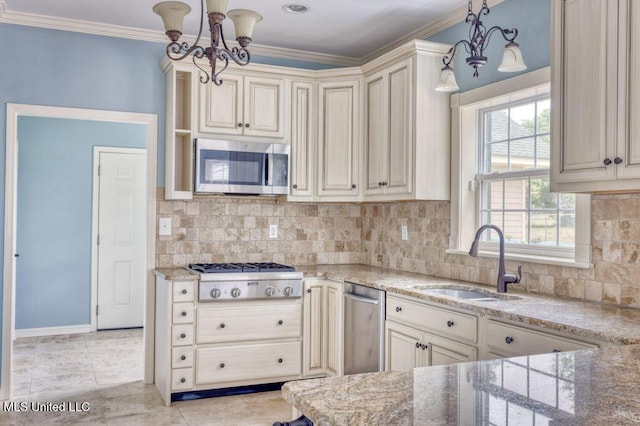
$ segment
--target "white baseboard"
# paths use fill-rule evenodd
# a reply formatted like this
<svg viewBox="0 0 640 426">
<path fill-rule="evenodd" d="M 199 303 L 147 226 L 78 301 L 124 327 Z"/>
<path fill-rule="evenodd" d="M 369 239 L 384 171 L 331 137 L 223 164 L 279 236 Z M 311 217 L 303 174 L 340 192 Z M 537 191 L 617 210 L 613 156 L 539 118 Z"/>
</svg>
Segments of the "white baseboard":
<svg viewBox="0 0 640 426">
<path fill-rule="evenodd" d="M 47 336 L 56 335 L 70 334 L 87 333 L 91 331 L 91 327 L 89 323 L 85 325 L 68 326 L 54 327 L 36 328 L 26 329 L 15 329 L 15 338 Z"/>
</svg>

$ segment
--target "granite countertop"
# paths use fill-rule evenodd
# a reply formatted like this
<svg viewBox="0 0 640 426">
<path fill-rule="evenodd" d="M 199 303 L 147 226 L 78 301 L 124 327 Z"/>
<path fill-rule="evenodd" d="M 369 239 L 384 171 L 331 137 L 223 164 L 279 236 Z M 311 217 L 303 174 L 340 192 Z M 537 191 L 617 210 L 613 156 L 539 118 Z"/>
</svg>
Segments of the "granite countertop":
<svg viewBox="0 0 640 426">
<path fill-rule="evenodd" d="M 483 292 L 495 292 L 495 287 L 460 281 L 363 265 L 316 265 L 312 266 L 297 266 L 296 270 L 304 272 L 305 277 L 321 277 L 341 281 L 348 281 L 384 290 L 390 295 L 395 293 L 470 311 L 483 315 L 517 322 L 612 344 L 640 344 L 640 310 L 632 308 L 623 308 L 597 303 L 571 300 L 542 295 L 536 295 L 517 291 L 517 286 L 511 287 L 505 297 L 517 297 L 517 299 L 486 302 L 453 298 L 448 296 L 426 293 L 422 290 L 435 287 L 448 286 L 463 288 L 473 287 Z"/>
<path fill-rule="evenodd" d="M 161 277 L 166 280 L 170 281 L 174 281 L 197 280 L 199 277 L 199 275 L 191 272 L 184 268 L 159 268 L 154 270 L 155 274 Z"/>
<path fill-rule="evenodd" d="M 282 389 L 282 396 L 317 425 L 389 425 L 508 424 L 600 425 L 607 424 L 637 424 L 640 420 L 640 345 L 612 346 L 601 349 L 549 354 L 421 368 L 410 371 L 371 373 L 323 379 L 305 380 L 286 383 Z"/>
</svg>

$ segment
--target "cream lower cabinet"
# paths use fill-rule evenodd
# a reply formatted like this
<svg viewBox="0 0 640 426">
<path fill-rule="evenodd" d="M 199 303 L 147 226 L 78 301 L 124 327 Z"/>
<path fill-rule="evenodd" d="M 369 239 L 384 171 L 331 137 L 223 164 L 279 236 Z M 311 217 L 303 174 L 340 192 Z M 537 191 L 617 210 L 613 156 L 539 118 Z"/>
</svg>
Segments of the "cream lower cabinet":
<svg viewBox="0 0 640 426">
<path fill-rule="evenodd" d="M 554 0 L 552 4 L 552 107 L 551 190 L 561 192 L 584 192 L 640 189 L 640 123 L 635 118 L 640 112 L 640 32 L 636 30 L 640 25 L 640 3 L 632 0 Z"/>
<path fill-rule="evenodd" d="M 484 358 L 489 359 L 556 352 L 560 352 L 576 350 L 598 348 L 595 344 L 550 334 L 548 333 L 490 319 L 487 322 L 485 327 L 486 333 Z"/>
<path fill-rule="evenodd" d="M 407 299 L 387 295 L 387 320 L 385 324 L 385 345 L 386 349 L 385 370 L 405 370 L 417 367 L 447 364 L 477 360 L 478 324 L 476 316 Z"/>
<path fill-rule="evenodd" d="M 343 347 L 343 284 L 339 282 L 313 278 L 304 280 L 303 289 L 303 377 L 321 377 L 329 375 L 342 375 L 343 369 L 342 355 Z"/>
<path fill-rule="evenodd" d="M 283 138 L 285 134 L 285 122 L 284 118 L 285 108 L 285 79 L 263 77 L 258 75 L 244 75 L 225 72 L 222 76 L 222 85 L 218 86 L 214 84 L 200 84 L 200 112 L 199 129 L 201 133 L 210 133 L 243 136 L 255 136 L 277 138 Z"/>
</svg>

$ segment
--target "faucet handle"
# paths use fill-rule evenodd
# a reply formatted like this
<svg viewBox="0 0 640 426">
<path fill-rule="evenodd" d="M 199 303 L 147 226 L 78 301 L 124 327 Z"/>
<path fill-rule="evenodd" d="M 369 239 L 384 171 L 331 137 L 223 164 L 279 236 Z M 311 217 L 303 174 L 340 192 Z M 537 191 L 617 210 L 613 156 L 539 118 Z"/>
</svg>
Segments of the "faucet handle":
<svg viewBox="0 0 640 426">
<path fill-rule="evenodd" d="M 513 284 L 517 284 L 521 281 L 522 275 L 522 265 L 520 265 L 517 270 L 517 274 L 504 274 L 504 279 L 505 283 Z"/>
</svg>

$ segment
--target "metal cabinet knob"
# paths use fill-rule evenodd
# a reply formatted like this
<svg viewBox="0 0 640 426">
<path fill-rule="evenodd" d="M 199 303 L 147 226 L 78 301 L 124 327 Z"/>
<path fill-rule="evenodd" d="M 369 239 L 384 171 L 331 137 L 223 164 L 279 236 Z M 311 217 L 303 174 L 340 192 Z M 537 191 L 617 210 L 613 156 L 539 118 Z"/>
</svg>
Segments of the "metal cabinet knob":
<svg viewBox="0 0 640 426">
<path fill-rule="evenodd" d="M 448 327 L 452 327 L 454 324 L 454 322 L 450 320 L 448 322 L 447 320 L 447 325 Z"/>
<path fill-rule="evenodd" d="M 182 318 L 183 317 L 187 316 L 187 312 L 183 311 L 181 314 Z"/>
<path fill-rule="evenodd" d="M 508 336 L 505 338 L 505 342 L 508 344 L 510 344 L 515 340 L 512 337 Z"/>
<path fill-rule="evenodd" d="M 181 378 L 180 381 L 181 383 L 185 383 L 186 381 L 186 379 L 185 378 Z"/>
<path fill-rule="evenodd" d="M 238 123 L 238 127 L 240 128 L 243 127 L 243 123 Z"/>
<path fill-rule="evenodd" d="M 603 162 L 604 165 L 607 166 L 611 164 L 611 160 L 609 158 L 605 158 Z"/>
<path fill-rule="evenodd" d="M 278 361 L 278 363 L 283 363 L 283 359 L 281 358 L 279 358 Z"/>
<path fill-rule="evenodd" d="M 187 290 L 185 289 L 184 289 L 180 292 L 184 295 L 187 294 Z"/>
<path fill-rule="evenodd" d="M 555 353 L 559 353 L 562 351 L 558 349 L 553 349 L 553 351 L 551 352 Z"/>
<path fill-rule="evenodd" d="M 352 184 L 351 187 L 352 189 L 356 189 L 356 185 L 354 184 Z"/>
<path fill-rule="evenodd" d="M 422 350 L 426 350 L 428 347 L 428 345 L 426 344 L 422 344 L 421 346 Z"/>
<path fill-rule="evenodd" d="M 278 323 L 278 325 L 282 325 L 283 324 L 283 320 L 279 320 Z"/>
<path fill-rule="evenodd" d="M 183 355 L 179 358 L 183 361 L 186 360 L 186 356 L 184 355 Z"/>
<path fill-rule="evenodd" d="M 245 125 L 245 128 L 249 128 L 250 126 L 249 122 L 248 124 L 247 122 Z"/>
<path fill-rule="evenodd" d="M 220 366 L 220 368 L 225 368 L 225 364 L 223 363 L 221 363 Z"/>
<path fill-rule="evenodd" d="M 297 184 L 294 184 L 293 187 L 293 189 L 297 189 L 298 188 Z"/>
<path fill-rule="evenodd" d="M 186 338 L 186 334 L 184 333 L 183 333 L 179 336 L 182 338 Z"/>
<path fill-rule="evenodd" d="M 418 349 L 421 347 L 421 344 L 418 342 L 417 341 L 415 345 L 417 350 Z"/>
<path fill-rule="evenodd" d="M 310 294 L 312 293 L 312 291 L 310 288 L 305 291 Z"/>
<path fill-rule="evenodd" d="M 402 310 L 403 309 L 399 306 L 398 305 L 395 309 L 396 312 L 401 312 Z"/>
<path fill-rule="evenodd" d="M 219 327 L 221 328 L 225 328 L 226 324 L 225 326 L 225 323 L 221 323 Z"/>
<path fill-rule="evenodd" d="M 617 165 L 621 164 L 623 161 L 620 157 L 617 157 L 614 159 L 614 163 Z"/>
</svg>

